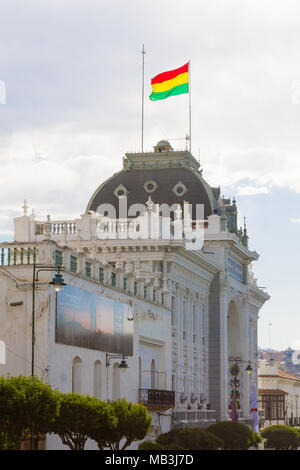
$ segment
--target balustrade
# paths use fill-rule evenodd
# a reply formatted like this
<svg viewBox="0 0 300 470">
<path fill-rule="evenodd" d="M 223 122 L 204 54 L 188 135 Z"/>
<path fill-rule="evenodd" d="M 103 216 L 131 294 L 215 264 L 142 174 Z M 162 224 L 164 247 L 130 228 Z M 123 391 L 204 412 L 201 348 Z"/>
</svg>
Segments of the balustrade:
<svg viewBox="0 0 300 470">
<path fill-rule="evenodd" d="M 0 266 L 10 266 L 32 264 L 37 263 L 38 251 L 37 247 L 24 246 L 22 247 L 4 247 L 0 245 Z"/>
</svg>

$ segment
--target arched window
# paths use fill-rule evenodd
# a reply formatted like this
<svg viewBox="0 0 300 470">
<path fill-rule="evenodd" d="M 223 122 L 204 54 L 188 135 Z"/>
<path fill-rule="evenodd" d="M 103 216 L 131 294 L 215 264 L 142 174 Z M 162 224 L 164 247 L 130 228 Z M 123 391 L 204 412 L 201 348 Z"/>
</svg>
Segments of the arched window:
<svg viewBox="0 0 300 470">
<path fill-rule="evenodd" d="M 101 395 L 102 377 L 102 365 L 100 361 L 98 359 L 94 364 L 94 396 L 100 399 L 101 399 Z"/>
<path fill-rule="evenodd" d="M 114 363 L 113 368 L 113 400 L 118 400 L 120 397 L 120 372 L 119 363 Z"/>
<path fill-rule="evenodd" d="M 82 390 L 82 362 L 81 360 L 78 356 L 74 358 L 72 366 L 72 392 L 81 394 Z"/>
<path fill-rule="evenodd" d="M 156 364 L 154 359 L 152 359 L 151 364 L 151 389 L 156 389 L 156 381 L 157 383 L 156 376 Z"/>
</svg>

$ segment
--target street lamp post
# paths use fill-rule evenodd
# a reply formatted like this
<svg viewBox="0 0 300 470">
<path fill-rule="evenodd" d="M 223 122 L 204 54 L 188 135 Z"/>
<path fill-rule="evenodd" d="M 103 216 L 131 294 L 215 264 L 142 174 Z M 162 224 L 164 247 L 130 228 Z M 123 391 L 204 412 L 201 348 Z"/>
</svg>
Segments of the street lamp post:
<svg viewBox="0 0 300 470">
<path fill-rule="evenodd" d="M 31 376 L 34 376 L 35 360 L 35 309 L 36 287 L 39 280 L 38 276 L 40 271 L 56 271 L 56 274 L 52 280 L 49 284 L 53 286 L 56 293 L 60 291 L 63 285 L 66 285 L 60 273 L 60 271 L 64 269 L 59 266 L 41 265 L 33 263 L 33 268 L 32 293 L 32 347 L 31 370 Z"/>
<path fill-rule="evenodd" d="M 238 364 L 239 363 L 244 363 L 247 361 L 237 358 L 234 359 L 235 363 L 230 367 L 230 372 L 233 378 L 231 379 L 230 383 L 233 388 L 231 396 L 232 399 L 231 404 L 232 417 L 232 421 L 238 421 L 238 404 L 237 399 L 240 398 L 240 393 L 238 389 L 240 385 L 240 381 L 238 378 L 238 376 L 240 372 L 240 368 Z M 252 368 L 249 359 L 246 369 L 245 369 L 249 376 L 252 372 Z"/>
</svg>

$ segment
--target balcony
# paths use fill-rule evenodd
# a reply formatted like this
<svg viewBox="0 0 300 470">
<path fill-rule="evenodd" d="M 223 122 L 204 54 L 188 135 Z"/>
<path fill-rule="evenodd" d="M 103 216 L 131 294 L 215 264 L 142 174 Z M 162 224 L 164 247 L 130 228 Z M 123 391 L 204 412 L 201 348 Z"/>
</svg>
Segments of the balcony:
<svg viewBox="0 0 300 470">
<path fill-rule="evenodd" d="M 215 415 L 216 411 L 211 409 L 207 410 L 207 409 L 201 410 L 177 410 L 172 413 L 173 421 L 173 427 L 193 427 L 204 428 L 216 422 Z"/>
<path fill-rule="evenodd" d="M 174 407 L 175 403 L 175 391 L 162 390 L 156 389 L 139 389 L 139 403 L 140 403 L 146 406 L 150 409 L 166 409 Z"/>
</svg>

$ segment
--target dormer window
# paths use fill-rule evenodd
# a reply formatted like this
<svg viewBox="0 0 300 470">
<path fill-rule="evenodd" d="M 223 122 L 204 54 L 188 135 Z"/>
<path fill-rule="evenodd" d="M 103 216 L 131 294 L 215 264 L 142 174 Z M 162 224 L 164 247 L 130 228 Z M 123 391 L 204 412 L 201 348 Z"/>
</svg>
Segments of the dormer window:
<svg viewBox="0 0 300 470">
<path fill-rule="evenodd" d="M 173 193 L 177 196 L 183 196 L 188 190 L 188 189 L 180 180 L 172 189 Z"/>
<path fill-rule="evenodd" d="M 128 191 L 125 186 L 124 187 L 121 183 L 113 192 L 113 193 L 116 197 L 120 198 L 124 196 L 127 196 L 129 192 Z"/>
<path fill-rule="evenodd" d="M 151 180 L 149 180 L 145 182 L 143 186 L 145 191 L 148 193 L 153 193 L 157 188 L 158 190 L 158 185 L 155 181 Z"/>
</svg>

